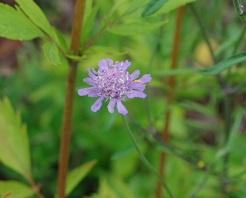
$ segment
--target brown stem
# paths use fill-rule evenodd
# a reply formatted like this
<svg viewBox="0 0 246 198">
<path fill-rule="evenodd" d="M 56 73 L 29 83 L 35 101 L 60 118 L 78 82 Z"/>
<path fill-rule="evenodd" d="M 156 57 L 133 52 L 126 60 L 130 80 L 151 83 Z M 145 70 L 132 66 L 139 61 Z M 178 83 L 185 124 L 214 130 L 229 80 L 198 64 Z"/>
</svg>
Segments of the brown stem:
<svg viewBox="0 0 246 198">
<path fill-rule="evenodd" d="M 60 143 L 60 157 L 59 162 L 58 181 L 58 185 L 57 190 L 58 198 L 65 198 L 66 179 L 67 175 L 69 156 L 70 137 L 71 133 L 71 125 L 72 115 L 74 96 L 75 83 L 76 79 L 77 64 L 71 61 L 70 61 L 68 66 L 68 70 L 66 84 L 66 88 L 64 108 L 62 124 L 61 138 Z M 72 54 L 77 55 L 79 54 L 80 42 L 80 38 L 82 29 L 82 25 L 85 7 L 86 0 L 76 0 L 75 7 L 73 23 L 72 27 L 71 42 L 70 50 Z"/>
<path fill-rule="evenodd" d="M 181 26 L 184 8 L 183 6 L 179 8 L 178 7 L 176 18 L 175 34 L 174 37 L 172 53 L 171 65 L 171 69 L 173 70 L 177 68 L 178 53 L 180 41 L 179 43 L 180 36 Z M 165 125 L 161 135 L 161 140 L 162 138 L 163 143 L 167 144 L 168 142 L 169 136 L 169 132 L 170 120 L 171 112 L 169 109 L 165 114 Z M 167 96 L 167 102 L 166 106 L 169 107 L 173 100 L 174 94 L 175 80 L 176 80 L 174 75 L 171 75 L 168 80 L 168 84 L 169 90 Z M 159 169 L 159 173 L 163 178 L 164 176 L 166 158 L 166 154 L 167 153 L 161 152 L 160 156 Z M 157 183 L 156 198 L 161 198 L 162 196 L 162 186 L 160 182 Z"/>
</svg>

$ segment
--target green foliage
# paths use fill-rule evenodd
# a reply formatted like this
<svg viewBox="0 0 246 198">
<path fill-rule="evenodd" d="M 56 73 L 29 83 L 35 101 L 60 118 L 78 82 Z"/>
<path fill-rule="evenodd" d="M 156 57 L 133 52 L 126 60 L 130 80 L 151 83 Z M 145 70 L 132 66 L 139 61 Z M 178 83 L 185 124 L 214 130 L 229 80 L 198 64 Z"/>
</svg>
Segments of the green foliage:
<svg viewBox="0 0 246 198">
<path fill-rule="evenodd" d="M 110 32 L 118 35 L 125 36 L 134 36 L 136 35 L 145 34 L 150 31 L 156 29 L 166 23 L 168 22 L 166 21 L 162 22 L 151 23 L 145 22 L 135 22 L 131 23 L 123 24 L 116 25 L 109 29 Z"/>
<path fill-rule="evenodd" d="M 15 181 L 0 181 L 0 197 L 7 194 L 11 197 L 25 198 L 30 197 L 34 194 L 34 190 L 22 183 Z"/>
<path fill-rule="evenodd" d="M 45 15 L 39 7 L 35 2 L 34 0 L 16 0 L 16 1 L 21 9 L 29 18 L 36 26 L 43 30 L 46 34 L 50 35 L 51 33 L 51 27 Z"/>
<path fill-rule="evenodd" d="M 96 163 L 96 161 L 94 160 L 90 162 L 89 162 L 78 167 L 73 170 L 68 174 L 66 190 L 66 195 L 68 196 L 71 192 L 78 184 L 83 179 Z"/>
<path fill-rule="evenodd" d="M 145 8 L 143 12 L 142 13 L 142 17 L 148 16 L 154 13 L 162 7 L 167 1 L 168 0 L 151 0 Z"/>
<path fill-rule="evenodd" d="M 210 69 L 206 70 L 200 70 L 199 72 L 204 75 L 216 75 L 227 69 L 231 68 L 231 67 L 236 65 L 238 64 L 246 61 L 246 52 L 241 52 L 237 54 L 223 60 L 219 63 L 215 65 Z"/>
<path fill-rule="evenodd" d="M 22 123 L 20 119 L 20 116 L 15 113 L 8 99 L 4 97 L 0 102 L 0 110 L 1 108 L 0 117 L 0 139 L 2 140 L 0 146 L 0 161 L 10 168 L 17 172 L 23 176 L 28 180 L 30 179 L 31 175 L 30 155 L 28 138 L 26 128 Z"/>
<path fill-rule="evenodd" d="M 30 40 L 39 37 L 43 36 L 43 34 L 26 16 L 18 7 L 14 8 L 2 3 L 0 3 L 0 19 L 1 17 L 0 24 L 0 36 L 3 37 L 15 40 Z"/>
<path fill-rule="evenodd" d="M 45 42 L 47 43 L 44 43 L 42 47 L 45 55 L 49 62 L 53 64 L 54 65 L 61 65 L 62 63 L 62 55 L 61 55 L 59 50 L 55 43 L 49 42 Z"/>
</svg>

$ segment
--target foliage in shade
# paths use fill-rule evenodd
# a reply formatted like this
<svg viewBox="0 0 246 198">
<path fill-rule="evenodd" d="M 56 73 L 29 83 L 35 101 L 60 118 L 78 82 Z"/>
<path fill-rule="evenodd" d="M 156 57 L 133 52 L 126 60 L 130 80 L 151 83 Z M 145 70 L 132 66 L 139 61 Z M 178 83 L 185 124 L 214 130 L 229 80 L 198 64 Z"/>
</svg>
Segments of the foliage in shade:
<svg viewBox="0 0 246 198">
<path fill-rule="evenodd" d="M 200 73 L 204 75 L 216 75 L 227 69 L 228 69 L 238 64 L 246 61 L 246 52 L 241 52 L 237 54 L 223 60 L 219 63 L 215 65 L 210 69 L 206 70 L 199 70 Z"/>
<path fill-rule="evenodd" d="M 94 161 L 91 161 L 78 167 L 71 171 L 68 175 L 67 182 L 66 191 L 65 191 L 67 196 L 71 193 L 73 189 L 77 186 L 80 181 L 81 183 L 81 181 L 93 167 L 96 163 L 96 160 L 92 160 Z"/>
<path fill-rule="evenodd" d="M 43 34 L 26 16 L 20 9 L 19 7 L 14 8 L 8 5 L 1 3 L 0 4 L 0 36 L 3 37 L 10 39 L 17 40 L 30 40 L 39 37 L 43 36 Z"/>
<path fill-rule="evenodd" d="M 20 182 L 14 181 L 0 181 L 0 197 L 4 195 L 10 194 L 9 198 L 10 197 L 17 198 L 25 198 L 30 197 L 34 194 L 34 190 L 31 188 Z"/>
<path fill-rule="evenodd" d="M 168 0 L 151 0 L 145 8 L 143 12 L 142 13 L 142 17 L 148 16 L 154 13 L 162 7 Z"/>
<path fill-rule="evenodd" d="M 148 32 L 152 31 L 155 29 L 156 29 L 166 23 L 168 22 L 166 21 L 162 21 L 164 22 L 156 22 L 152 23 L 146 22 L 138 22 L 123 24 L 116 25 L 109 29 L 108 31 L 114 34 L 124 36 L 134 36 L 144 34 Z"/>
<path fill-rule="evenodd" d="M 0 148 L 0 161 L 7 166 L 17 172 L 23 176 L 29 181 L 31 174 L 30 155 L 28 138 L 26 128 L 22 123 L 20 119 L 20 116 L 15 113 L 8 99 L 4 97 L 0 102 L 0 110 L 1 108 L 0 115 L 0 139 L 5 141 L 1 141 Z"/>
</svg>

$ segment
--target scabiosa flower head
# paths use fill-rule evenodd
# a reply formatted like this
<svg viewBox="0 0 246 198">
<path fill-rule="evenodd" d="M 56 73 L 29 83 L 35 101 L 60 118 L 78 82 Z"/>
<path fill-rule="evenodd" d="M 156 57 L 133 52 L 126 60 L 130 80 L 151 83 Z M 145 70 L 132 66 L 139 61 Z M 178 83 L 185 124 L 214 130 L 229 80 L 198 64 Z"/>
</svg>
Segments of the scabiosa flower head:
<svg viewBox="0 0 246 198">
<path fill-rule="evenodd" d="M 151 78 L 150 74 L 146 74 L 142 76 L 139 80 L 136 80 L 140 74 L 140 72 L 138 69 L 131 74 L 128 73 L 127 69 L 132 63 L 128 61 L 116 62 L 114 65 L 113 60 L 109 59 L 103 59 L 98 62 L 99 67 L 98 71 L 88 69 L 88 73 L 89 77 L 84 79 L 84 83 L 85 82 L 93 87 L 78 89 L 78 95 L 83 96 L 87 95 L 90 97 L 98 97 L 98 98 L 91 108 L 92 111 L 95 112 L 99 110 L 101 106 L 104 99 L 107 101 L 109 100 L 108 109 L 109 113 L 113 113 L 115 105 L 117 106 L 117 109 L 120 114 L 126 115 L 128 112 L 122 103 L 122 101 L 125 101 L 130 98 L 145 98 L 146 94 L 143 92 L 145 88 L 147 82 L 150 82 Z"/>
</svg>

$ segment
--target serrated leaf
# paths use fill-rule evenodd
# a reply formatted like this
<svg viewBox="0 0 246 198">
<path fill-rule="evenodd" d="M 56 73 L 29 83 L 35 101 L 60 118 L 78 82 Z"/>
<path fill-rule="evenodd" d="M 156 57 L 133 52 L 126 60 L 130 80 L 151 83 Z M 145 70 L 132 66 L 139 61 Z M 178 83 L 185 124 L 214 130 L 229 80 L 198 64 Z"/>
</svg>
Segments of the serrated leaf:
<svg viewBox="0 0 246 198">
<path fill-rule="evenodd" d="M 151 0 L 145 8 L 144 11 L 143 11 L 141 16 L 143 17 L 148 16 L 154 13 L 162 7 L 168 0 Z"/>
<path fill-rule="evenodd" d="M 246 52 L 242 52 L 225 59 L 219 63 L 215 65 L 210 69 L 206 70 L 199 70 L 199 74 L 200 73 L 204 75 L 216 75 L 229 68 L 230 68 L 235 65 L 243 62 L 246 61 Z"/>
<path fill-rule="evenodd" d="M 132 36 L 137 35 L 144 34 L 153 30 L 161 26 L 165 23 L 167 23 L 167 21 L 162 21 L 164 22 L 157 22 L 153 23 L 143 22 L 135 23 L 123 24 L 117 25 L 109 29 L 110 32 L 118 35 L 125 36 Z"/>
<path fill-rule="evenodd" d="M 21 9 L 30 19 L 34 24 L 40 28 L 49 35 L 51 34 L 51 28 L 50 24 L 45 15 L 37 4 L 32 0 L 16 0 L 16 1 Z"/>
<path fill-rule="evenodd" d="M 87 163 L 82 165 L 83 166 L 78 167 L 71 171 L 68 175 L 66 189 L 65 193 L 67 197 L 72 191 L 79 183 L 87 174 L 92 168 L 96 163 L 96 160 L 93 160 Z"/>
<path fill-rule="evenodd" d="M 18 198 L 25 198 L 30 197 L 34 194 L 34 190 L 30 187 L 25 185 L 25 184 L 15 181 L 0 181 L 0 197 L 4 195 L 9 195 L 9 197 Z"/>
<path fill-rule="evenodd" d="M 51 42 L 46 42 L 42 47 L 45 55 L 49 62 L 55 65 L 61 65 L 62 63 L 62 58 L 59 50 L 55 43 Z"/>
<path fill-rule="evenodd" d="M 43 36 L 43 33 L 28 19 L 18 7 L 16 9 L 12 7 L 2 3 L 0 3 L 0 36 L 3 37 L 10 39 L 17 40 L 30 40 L 39 37 Z"/>
<path fill-rule="evenodd" d="M 0 161 L 7 166 L 13 170 L 17 172 L 23 176 L 29 181 L 31 174 L 30 155 L 28 138 L 26 128 L 22 123 L 19 115 L 15 113 L 8 99 L 3 97 L 3 100 L 0 100 L 0 110 L 1 108 L 0 115 Z"/>
</svg>

